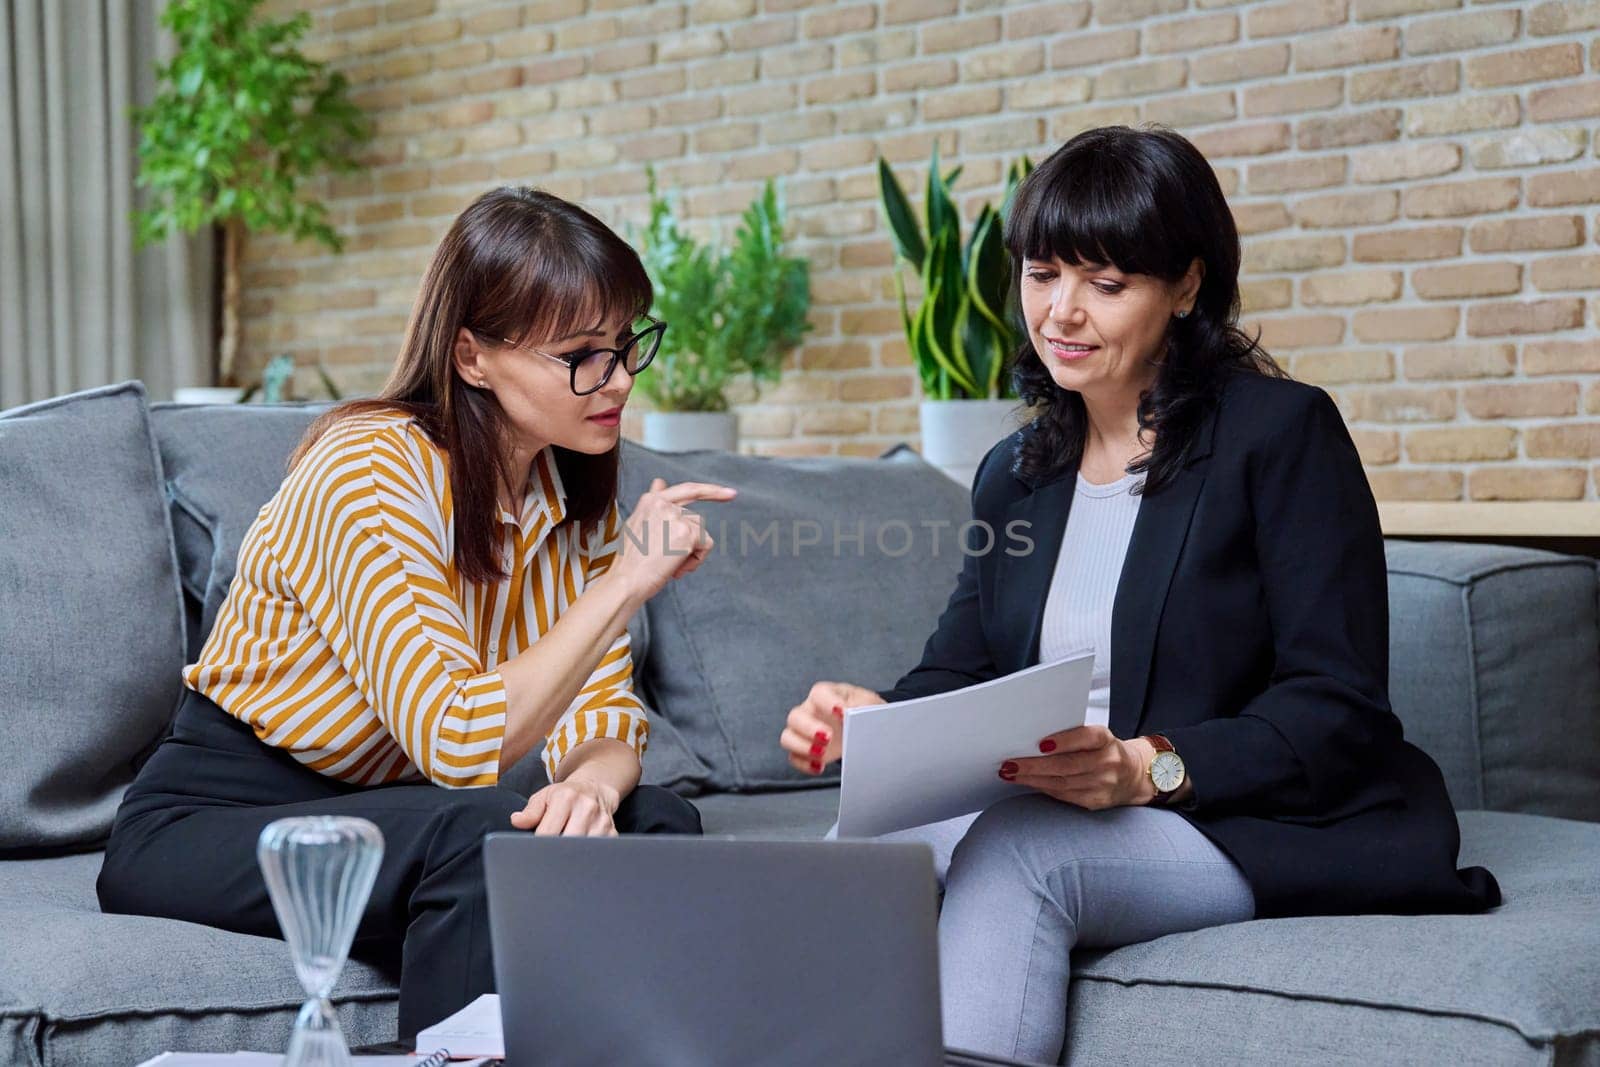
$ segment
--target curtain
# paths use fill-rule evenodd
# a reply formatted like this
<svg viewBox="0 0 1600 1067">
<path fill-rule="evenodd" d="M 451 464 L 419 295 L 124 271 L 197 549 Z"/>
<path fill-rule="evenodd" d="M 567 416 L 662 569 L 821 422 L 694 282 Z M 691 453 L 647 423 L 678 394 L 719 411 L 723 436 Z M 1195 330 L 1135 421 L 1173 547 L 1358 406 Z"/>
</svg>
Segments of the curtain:
<svg viewBox="0 0 1600 1067">
<path fill-rule="evenodd" d="M 131 378 L 143 379 L 152 399 L 168 399 L 175 387 L 210 384 L 214 302 L 212 234 L 176 235 L 136 253 L 133 247 L 137 134 L 128 109 L 155 96 L 155 65 L 169 58 L 174 43 L 158 25 L 159 0 L 0 0 L 0 230 L 0 408 Z"/>
</svg>

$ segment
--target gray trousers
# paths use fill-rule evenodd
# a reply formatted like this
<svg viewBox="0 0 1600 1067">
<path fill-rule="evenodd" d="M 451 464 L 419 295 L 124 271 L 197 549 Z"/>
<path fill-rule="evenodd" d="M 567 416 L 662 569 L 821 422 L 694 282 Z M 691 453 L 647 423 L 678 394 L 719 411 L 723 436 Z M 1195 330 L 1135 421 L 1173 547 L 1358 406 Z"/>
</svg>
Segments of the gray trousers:
<svg viewBox="0 0 1600 1067">
<path fill-rule="evenodd" d="M 938 927 L 945 1043 L 951 1047 L 1041 1063 L 1058 1064 L 1065 1046 L 1071 950 L 1075 947 L 1112 947 L 1156 938 L 1166 934 L 1253 919 L 1256 905 L 1250 886 L 1234 862 L 1176 812 L 1142 805 L 1090 811 L 1037 793 L 1002 801 L 982 813 L 883 836 L 883 840 L 924 842 L 933 848 L 944 895 Z"/>
</svg>

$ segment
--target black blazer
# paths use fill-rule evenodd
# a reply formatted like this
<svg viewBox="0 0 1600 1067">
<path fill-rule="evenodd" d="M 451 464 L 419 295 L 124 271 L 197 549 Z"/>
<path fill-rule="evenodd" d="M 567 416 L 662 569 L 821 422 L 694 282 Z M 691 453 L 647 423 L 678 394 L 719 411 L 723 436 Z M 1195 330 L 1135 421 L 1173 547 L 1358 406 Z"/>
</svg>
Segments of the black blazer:
<svg viewBox="0 0 1600 1067">
<path fill-rule="evenodd" d="M 1169 738 L 1192 776 L 1197 807 L 1179 813 L 1233 858 L 1254 887 L 1258 917 L 1320 914 L 1477 912 L 1501 903 L 1500 886 L 1485 867 L 1456 870 L 1460 830 L 1437 764 L 1406 740 L 1388 701 L 1388 611 L 1386 566 L 1377 510 L 1355 448 L 1337 407 L 1322 389 L 1241 371 L 1229 376 L 1179 477 L 1141 502 L 1113 606 L 1109 728 L 1119 739 L 1159 732 Z M 919 664 L 883 695 L 889 702 L 956 689 L 1037 663 L 1041 617 L 1076 484 L 1075 469 L 1042 484 L 1027 485 L 1012 470 L 1024 428 L 989 451 L 973 483 L 973 511 L 995 531 L 992 551 L 970 555 Z M 1033 549 L 1007 538 L 1008 525 L 1020 520 Z"/>
</svg>

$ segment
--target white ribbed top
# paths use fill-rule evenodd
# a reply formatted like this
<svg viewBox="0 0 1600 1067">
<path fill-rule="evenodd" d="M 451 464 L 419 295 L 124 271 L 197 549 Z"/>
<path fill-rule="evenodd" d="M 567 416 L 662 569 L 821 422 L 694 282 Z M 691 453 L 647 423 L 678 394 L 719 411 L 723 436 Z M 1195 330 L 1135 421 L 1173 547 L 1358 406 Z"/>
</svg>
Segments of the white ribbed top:
<svg viewBox="0 0 1600 1067">
<path fill-rule="evenodd" d="M 1088 723 L 1105 725 L 1107 721 L 1111 664 L 1111 627 L 1114 598 L 1142 497 L 1132 491 L 1144 482 L 1144 474 L 1130 474 L 1112 483 L 1101 485 L 1089 482 L 1080 473 L 1043 613 L 1038 661 L 1048 663 L 1091 648 L 1095 654 L 1089 701 Z"/>
</svg>

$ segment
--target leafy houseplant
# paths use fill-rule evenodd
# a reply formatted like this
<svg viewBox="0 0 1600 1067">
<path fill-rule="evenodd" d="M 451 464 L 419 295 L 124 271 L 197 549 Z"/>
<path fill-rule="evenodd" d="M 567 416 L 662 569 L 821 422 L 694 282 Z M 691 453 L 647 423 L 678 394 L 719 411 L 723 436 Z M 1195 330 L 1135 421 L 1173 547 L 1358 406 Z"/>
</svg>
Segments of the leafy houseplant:
<svg viewBox="0 0 1600 1067">
<path fill-rule="evenodd" d="M 219 376 L 223 385 L 237 385 L 235 366 L 239 340 L 239 257 L 247 231 L 279 232 L 317 241 L 336 252 L 343 249 L 321 203 L 296 195 L 301 181 L 321 171 L 350 172 L 361 166 L 349 150 L 370 136 L 370 128 L 360 110 L 349 99 L 346 77 L 306 58 L 294 45 L 311 25 L 307 13 L 282 22 L 255 22 L 255 12 L 263 0 L 170 0 L 159 21 L 176 36 L 177 50 L 170 63 L 157 68 L 158 92 L 152 104 L 132 112 L 140 131 L 138 185 L 152 191 L 147 207 L 134 211 L 136 246 L 143 247 L 179 230 L 191 233 L 208 224 L 221 228 L 223 245 L 223 328 L 219 356 Z"/>
<path fill-rule="evenodd" d="M 810 304 L 809 263 L 786 252 L 782 202 L 775 184 L 768 179 L 761 196 L 747 206 L 729 249 L 701 243 L 681 229 L 670 204 L 657 188 L 654 171 L 649 171 L 650 221 L 638 239 L 642 259 L 654 289 L 653 315 L 669 323 L 650 371 L 638 383 L 659 414 L 724 414 L 719 423 L 733 425 L 725 390 L 732 377 L 747 372 L 758 385 L 778 381 L 783 356 L 799 344 L 810 325 L 806 319 Z M 652 422 L 666 424 L 646 416 L 647 444 Z M 731 449 L 731 435 L 717 443 Z"/>
<path fill-rule="evenodd" d="M 1008 314 L 1012 283 L 1010 258 L 1003 245 L 1004 221 L 1018 185 L 1033 168 L 1025 156 L 1009 167 L 1000 210 L 982 204 L 967 242 L 962 241 L 961 220 L 951 192 L 962 167 L 942 173 L 936 144 L 929 165 L 923 217 L 920 223 L 891 167 L 880 157 L 878 167 L 881 198 L 896 251 L 895 279 L 905 331 L 925 397 L 920 409 L 923 456 L 959 481 L 969 482 L 986 450 L 1007 432 L 1017 409 L 1015 390 L 1004 367 L 1027 338 L 1013 315 Z M 909 306 L 903 269 L 908 266 L 917 273 L 922 294 L 915 311 Z"/>
</svg>

